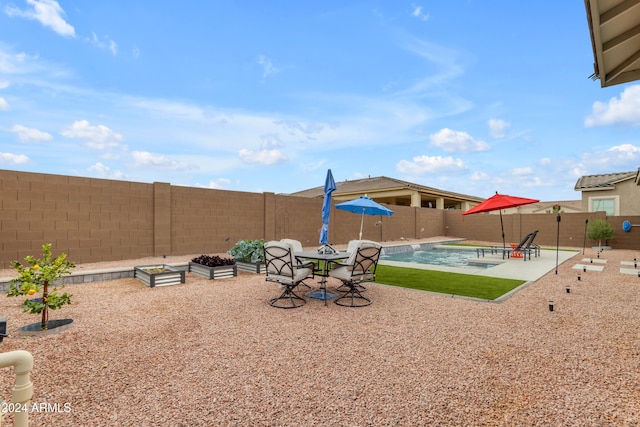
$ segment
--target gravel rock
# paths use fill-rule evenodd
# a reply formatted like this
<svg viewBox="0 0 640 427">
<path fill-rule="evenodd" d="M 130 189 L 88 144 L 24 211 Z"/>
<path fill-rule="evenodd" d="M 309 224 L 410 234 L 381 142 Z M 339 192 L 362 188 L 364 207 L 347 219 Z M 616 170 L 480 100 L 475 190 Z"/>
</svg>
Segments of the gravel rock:
<svg viewBox="0 0 640 427">
<path fill-rule="evenodd" d="M 634 426 L 640 424 L 640 278 L 619 273 L 621 259 L 629 261 L 639 255 L 636 251 L 610 250 L 600 256 L 608 261 L 603 271 L 583 273 L 579 283 L 571 260 L 501 303 L 477 302 L 377 284 L 368 285 L 367 295 L 374 301 L 371 306 L 353 309 L 311 299 L 300 309 L 284 310 L 269 307 L 268 300 L 279 292 L 276 285 L 264 282 L 264 276 L 242 272 L 235 278 L 212 281 L 187 273 L 187 284 L 149 289 L 134 278 L 66 286 L 74 303 L 50 314 L 50 318 L 73 318 L 73 327 L 58 334 L 40 337 L 17 337 L 18 327 L 38 320 L 22 311 L 20 298 L 0 298 L 0 312 L 8 317 L 10 336 L 0 345 L 3 352 L 22 348 L 34 354 L 34 403 L 68 404 L 69 411 L 31 411 L 31 426 L 428 426 L 435 425 L 550 426 Z M 14 379 L 11 368 L 0 370 L 0 398 L 9 402 Z M 548 301 L 555 301 L 555 311 L 549 312 Z"/>
</svg>

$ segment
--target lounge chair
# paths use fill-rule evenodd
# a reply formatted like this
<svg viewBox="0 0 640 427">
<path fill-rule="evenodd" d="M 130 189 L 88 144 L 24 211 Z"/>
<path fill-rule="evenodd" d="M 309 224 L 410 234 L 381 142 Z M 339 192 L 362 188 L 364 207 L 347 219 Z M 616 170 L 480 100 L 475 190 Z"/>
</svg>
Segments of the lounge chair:
<svg viewBox="0 0 640 427">
<path fill-rule="evenodd" d="M 525 262 L 527 258 L 531 259 L 531 254 L 533 251 L 537 258 L 540 249 L 538 245 L 534 243 L 535 238 L 539 230 L 535 230 L 534 232 L 530 233 L 516 246 L 511 250 L 510 256 L 513 258 L 522 258 Z"/>
<path fill-rule="evenodd" d="M 511 248 L 506 248 L 499 246 L 491 246 L 491 254 L 498 253 L 501 249 L 503 253 L 503 258 L 509 258 L 514 251 L 520 251 L 523 246 L 528 242 L 531 237 L 533 233 L 529 233 L 522 239 L 520 243 L 516 245 L 514 244 L 511 245 Z M 520 256 L 515 256 L 518 257 Z"/>
<path fill-rule="evenodd" d="M 294 256 L 292 247 L 288 244 L 271 240 L 264 245 L 266 281 L 275 282 L 279 284 L 282 291 L 280 296 L 269 300 L 269 304 L 274 307 L 287 309 L 300 307 L 306 303 L 306 300 L 295 293 L 294 289 L 305 279 L 313 276 L 313 269 L 305 266 L 300 266 Z"/>
<path fill-rule="evenodd" d="M 377 243 L 369 241 L 361 241 L 349 258 L 346 263 L 332 263 L 335 267 L 329 271 L 329 276 L 340 280 L 346 288 L 346 291 L 333 302 L 338 305 L 353 307 L 360 307 L 369 305 L 373 302 L 368 298 L 362 295 L 362 291 L 359 287 L 363 281 L 370 281 L 375 279 L 375 273 L 382 247 Z"/>
<path fill-rule="evenodd" d="M 540 250 L 541 250 L 540 246 L 535 243 L 534 242 L 536 236 L 539 230 L 535 230 L 532 234 L 529 241 L 525 244 L 524 251 L 527 251 L 529 254 L 529 260 L 531 257 L 531 252 L 533 252 L 535 257 L 541 256 L 540 255 Z"/>
</svg>

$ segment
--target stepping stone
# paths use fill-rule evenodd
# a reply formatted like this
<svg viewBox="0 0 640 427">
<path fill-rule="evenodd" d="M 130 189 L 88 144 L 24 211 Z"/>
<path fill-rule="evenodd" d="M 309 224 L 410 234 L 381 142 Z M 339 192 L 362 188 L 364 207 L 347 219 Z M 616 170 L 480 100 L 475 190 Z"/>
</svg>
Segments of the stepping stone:
<svg viewBox="0 0 640 427">
<path fill-rule="evenodd" d="M 589 264 L 575 264 L 572 269 L 575 269 L 583 271 L 586 266 L 586 271 L 591 271 L 602 272 L 604 268 L 604 266 L 595 265 Z"/>
<path fill-rule="evenodd" d="M 597 264 L 606 264 L 607 262 L 607 260 L 594 258 L 584 258 L 581 260 L 583 263 L 592 264 L 590 263 Z"/>
<path fill-rule="evenodd" d="M 620 268 L 620 272 L 621 274 L 638 275 L 639 271 L 639 270 L 627 268 Z"/>
<path fill-rule="evenodd" d="M 632 261 L 621 261 L 620 263 L 621 265 L 630 266 L 634 266 L 634 262 Z M 638 262 L 637 263 L 640 267 L 640 262 Z"/>
</svg>

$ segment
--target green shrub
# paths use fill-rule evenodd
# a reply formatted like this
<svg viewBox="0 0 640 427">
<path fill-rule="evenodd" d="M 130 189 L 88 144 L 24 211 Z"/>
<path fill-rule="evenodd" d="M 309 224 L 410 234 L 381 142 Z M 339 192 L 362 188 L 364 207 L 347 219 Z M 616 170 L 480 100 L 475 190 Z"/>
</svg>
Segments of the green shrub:
<svg viewBox="0 0 640 427">
<path fill-rule="evenodd" d="M 264 252 L 264 248 L 265 240 L 240 240 L 227 252 L 237 260 L 240 261 L 256 263 L 265 263 Z"/>
<path fill-rule="evenodd" d="M 613 238 L 614 233 L 613 229 L 608 221 L 601 219 L 595 219 L 589 223 L 587 227 L 587 237 L 592 240 L 598 240 L 598 246 L 602 246 L 600 241 L 604 240 L 606 241 Z"/>
</svg>

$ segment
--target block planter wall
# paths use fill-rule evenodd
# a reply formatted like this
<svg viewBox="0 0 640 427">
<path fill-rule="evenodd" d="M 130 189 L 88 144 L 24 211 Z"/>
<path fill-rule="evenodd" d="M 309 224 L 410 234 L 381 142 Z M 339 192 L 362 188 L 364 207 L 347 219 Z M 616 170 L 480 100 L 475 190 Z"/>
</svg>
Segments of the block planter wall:
<svg viewBox="0 0 640 427">
<path fill-rule="evenodd" d="M 167 286 L 185 283 L 185 271 L 166 265 L 150 265 L 148 266 L 138 266 L 134 268 L 134 276 L 147 286 L 151 287 L 160 286 Z"/>
<path fill-rule="evenodd" d="M 229 278 L 237 276 L 237 265 L 229 265 L 213 267 L 205 266 L 204 265 L 192 262 L 189 262 L 188 271 L 208 279 L 218 279 Z"/>
</svg>

